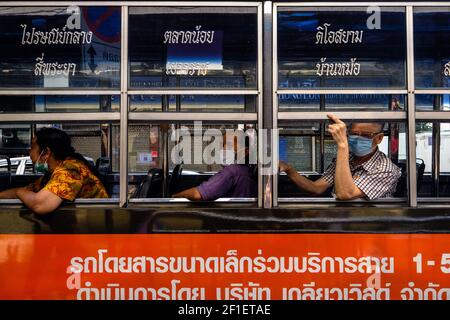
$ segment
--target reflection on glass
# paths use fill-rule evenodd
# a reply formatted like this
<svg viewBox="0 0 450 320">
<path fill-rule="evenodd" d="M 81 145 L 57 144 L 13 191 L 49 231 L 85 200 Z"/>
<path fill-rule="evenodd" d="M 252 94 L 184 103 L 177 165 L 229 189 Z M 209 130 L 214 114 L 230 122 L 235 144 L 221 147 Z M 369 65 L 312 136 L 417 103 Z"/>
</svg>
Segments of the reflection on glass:
<svg viewBox="0 0 450 320">
<path fill-rule="evenodd" d="M 279 111 L 314 111 L 325 110 L 348 111 L 402 111 L 406 110 L 406 100 L 404 95 L 369 94 L 327 94 L 323 95 L 317 94 L 279 94 Z"/>
<path fill-rule="evenodd" d="M 256 96 L 231 95 L 182 95 L 176 96 L 172 95 L 168 96 L 150 95 L 130 95 L 130 111 L 139 112 L 155 111 L 176 112 L 255 112 L 256 108 Z"/>
<path fill-rule="evenodd" d="M 141 125 L 130 125 L 128 128 L 128 152 L 129 150 L 128 159 L 129 165 L 128 167 L 130 172 L 146 172 L 152 168 L 163 167 L 163 162 L 160 158 L 163 154 L 163 145 L 160 139 L 161 133 L 160 127 L 157 125 L 151 125 L 143 124 Z"/>
<path fill-rule="evenodd" d="M 449 31 L 450 11 L 450 7 L 420 7 L 414 9 L 414 37 L 415 79 L 416 88 L 446 88 L 450 87 L 450 35 Z"/>
<path fill-rule="evenodd" d="M 279 149 L 279 159 L 285 162 L 292 164 L 298 171 L 307 172 L 316 172 L 321 171 L 317 168 L 316 155 L 313 149 L 316 139 L 321 135 L 319 134 L 320 128 L 320 123 L 315 124 L 307 125 L 301 125 L 294 127 L 287 127 L 280 128 Z"/>
<path fill-rule="evenodd" d="M 19 156 L 27 155 L 28 150 L 31 145 L 31 125 L 7 124 L 2 124 L 0 127 L 0 135 L 1 139 L 0 144 L 0 153 L 5 155 L 12 156 L 18 155 Z"/>
<path fill-rule="evenodd" d="M 427 94 L 415 94 L 416 111 L 450 111 L 450 95 L 448 94 L 437 95 Z"/>
<path fill-rule="evenodd" d="M 228 7 L 224 8 L 200 7 L 178 8 L 130 7 L 129 29 L 130 87 L 138 88 L 256 88 L 257 78 L 257 9 L 249 7 Z"/>
<path fill-rule="evenodd" d="M 286 8 L 278 8 L 278 31 L 277 36 L 279 75 L 278 88 L 330 88 L 334 87 L 359 88 L 405 88 L 406 35 L 405 28 L 405 8 L 386 7 L 381 9 L 379 27 L 373 19 L 373 13 L 367 13 L 367 7 L 339 8 Z"/>
<path fill-rule="evenodd" d="M 173 170 L 177 170 L 177 165 L 182 163 L 183 178 L 180 182 L 180 191 L 196 186 L 207 180 L 216 173 L 224 168 L 221 164 L 215 162 L 216 152 L 209 152 L 207 148 L 212 146 L 215 140 L 215 135 L 218 131 L 221 137 L 228 130 L 243 130 L 250 136 L 250 144 L 256 145 L 254 125 L 247 124 L 207 125 L 209 124 L 198 125 L 180 123 L 182 124 L 133 124 L 128 126 L 128 141 L 129 197 L 136 198 L 141 189 L 140 185 L 150 178 L 155 180 L 149 193 L 151 198 L 160 197 L 168 197 L 170 180 Z M 178 150 L 175 145 L 187 146 L 187 149 Z M 220 149 L 224 148 L 221 143 Z"/>
<path fill-rule="evenodd" d="M 0 87 L 72 88 L 120 88 L 120 49 L 121 8 L 100 6 L 90 7 L 69 6 L 71 7 L 0 7 L 0 41 L 2 45 L 0 56 Z"/>
</svg>

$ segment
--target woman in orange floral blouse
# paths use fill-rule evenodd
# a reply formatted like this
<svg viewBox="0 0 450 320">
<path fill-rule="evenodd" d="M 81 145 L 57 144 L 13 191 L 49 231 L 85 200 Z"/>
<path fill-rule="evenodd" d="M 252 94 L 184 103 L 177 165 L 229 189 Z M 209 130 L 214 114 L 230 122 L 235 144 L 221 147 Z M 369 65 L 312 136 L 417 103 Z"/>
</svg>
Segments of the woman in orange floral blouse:
<svg viewBox="0 0 450 320">
<path fill-rule="evenodd" d="M 83 156 L 77 153 L 71 145 L 70 137 L 64 131 L 54 128 L 44 128 L 36 132 L 36 136 L 33 138 L 31 148 L 29 153 L 36 172 L 44 173 L 44 175 L 36 181 L 25 187 L 21 188 L 15 188 L 0 192 L 0 198 L 19 198 L 28 207 L 36 213 L 43 214 L 51 212 L 60 206 L 63 201 L 72 201 L 76 198 L 108 198 L 108 195 L 102 183 Z"/>
</svg>

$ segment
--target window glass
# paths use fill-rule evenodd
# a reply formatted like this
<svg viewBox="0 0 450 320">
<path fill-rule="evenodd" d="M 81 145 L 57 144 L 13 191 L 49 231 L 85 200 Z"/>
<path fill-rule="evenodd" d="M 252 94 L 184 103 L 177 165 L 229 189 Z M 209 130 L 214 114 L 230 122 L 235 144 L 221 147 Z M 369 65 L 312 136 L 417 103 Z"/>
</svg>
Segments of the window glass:
<svg viewBox="0 0 450 320">
<path fill-rule="evenodd" d="M 1 138 L 0 145 L 1 154 L 12 156 L 16 155 L 21 156 L 26 155 L 31 145 L 31 125 L 15 124 L 0 124 L 0 133 Z"/>
<path fill-rule="evenodd" d="M 315 111 L 324 110 L 347 111 L 406 111 L 406 100 L 404 95 L 370 94 L 326 94 L 322 95 L 318 94 L 279 94 L 279 111 L 283 112 L 290 111 Z"/>
<path fill-rule="evenodd" d="M 81 95 L 73 95 L 69 96 L 65 95 L 37 95 L 35 96 L 28 95 L 24 96 L 0 96 L 0 113 L 23 113 L 46 112 L 57 112 L 61 113 L 70 112 L 108 112 L 112 111 L 119 112 L 120 97 L 116 96 L 104 95 L 100 96 L 96 95 L 91 96 Z"/>
<path fill-rule="evenodd" d="M 198 185 L 207 180 L 223 169 L 224 165 L 219 160 L 223 147 L 223 133 L 236 132 L 238 138 L 248 136 L 249 149 L 252 154 L 247 164 L 256 164 L 256 125 L 248 124 L 211 125 L 197 122 L 193 124 L 184 123 L 178 124 L 133 124 L 128 127 L 129 138 L 128 142 L 129 154 L 128 158 L 129 164 L 129 198 L 170 198 L 176 188 L 178 192 Z M 180 163 L 182 168 L 182 177 L 177 177 L 177 187 L 171 183 L 173 172 L 178 170 Z M 146 183 L 153 186 L 147 193 L 142 195 L 142 186 Z M 157 180 L 152 184 L 148 181 L 149 176 Z M 169 172 L 164 172 L 166 167 Z"/>
<path fill-rule="evenodd" d="M 417 164 L 424 164 L 423 175 L 418 178 L 418 197 L 450 197 L 450 179 L 450 154 L 447 147 L 450 143 L 450 123 L 446 122 L 442 123 L 438 122 L 417 122 L 416 129 L 416 146 Z M 437 147 L 439 151 L 435 153 Z"/>
<path fill-rule="evenodd" d="M 71 6 L 69 7 L 0 7 L 0 41 L 2 45 L 0 52 L 0 87 L 70 88 L 120 88 L 120 44 L 121 12 L 120 7 L 106 7 L 102 6 L 86 7 Z"/>
<path fill-rule="evenodd" d="M 335 87 L 356 88 L 405 88 L 406 35 L 405 28 L 405 8 L 388 7 L 380 8 L 379 12 L 363 7 L 344 8 L 340 7 L 328 8 L 301 8 L 287 7 L 278 9 L 278 40 L 278 88 L 331 88 Z"/>
<path fill-rule="evenodd" d="M 280 130 L 279 145 L 279 160 L 284 161 L 294 167 L 296 171 L 312 180 L 317 180 L 324 174 L 336 156 L 337 150 L 336 144 L 326 129 L 329 121 L 292 123 L 283 121 L 279 126 Z M 406 171 L 406 145 L 405 124 L 398 122 L 383 123 L 374 121 L 385 126 L 383 130 L 384 135 L 383 139 L 378 146 L 379 150 L 389 157 L 401 170 Z M 279 183 L 278 188 L 280 198 L 293 197 L 312 197 L 312 195 L 298 188 L 288 177 L 285 173 L 281 173 L 278 180 Z M 402 197 L 406 196 L 405 190 L 406 186 L 405 173 L 397 182 L 398 186 L 394 194 L 395 197 Z M 319 196 L 332 198 L 331 189 Z M 352 125 L 351 121 L 345 121 L 349 131 Z"/>
<path fill-rule="evenodd" d="M 450 94 L 435 95 L 429 94 L 415 94 L 416 111 L 450 111 Z"/>
<path fill-rule="evenodd" d="M 302 123 L 294 125 L 287 125 L 280 128 L 279 149 L 279 159 L 285 162 L 292 164 L 298 171 L 307 172 L 320 172 L 320 169 L 317 168 L 315 159 L 316 155 L 315 149 L 316 140 L 320 138 L 320 123 L 312 123 L 308 124 Z"/>
<path fill-rule="evenodd" d="M 257 9 L 253 7 L 228 7 L 220 8 L 206 7 L 162 8 L 130 7 L 129 28 L 130 87 L 140 88 L 256 88 L 257 80 Z"/>
<path fill-rule="evenodd" d="M 415 82 L 416 88 L 446 88 L 450 87 L 450 35 L 449 31 L 450 11 L 450 7 L 427 7 L 417 8 L 414 8 L 414 37 L 415 77 Z"/>
<path fill-rule="evenodd" d="M 255 112 L 256 108 L 256 96 L 232 95 L 171 95 L 167 96 L 153 95 L 130 95 L 130 111 L 140 112 L 153 111 L 180 112 Z"/>
<path fill-rule="evenodd" d="M 52 127 L 60 129 L 64 131 L 70 136 L 72 145 L 76 152 L 80 153 L 91 165 L 97 169 L 101 178 L 104 182 L 106 188 L 110 196 L 114 198 L 119 197 L 119 125 L 108 123 L 94 123 L 90 124 L 72 123 L 65 123 L 61 124 L 35 124 L 31 125 L 21 124 L 0 124 L 0 162 L 1 172 L 9 171 L 12 180 L 5 185 L 2 184 L 3 188 L 16 187 L 24 186 L 42 176 L 35 172 L 29 154 L 33 133 L 34 132 L 44 127 Z M 11 160 L 9 165 L 7 159 Z"/>
</svg>

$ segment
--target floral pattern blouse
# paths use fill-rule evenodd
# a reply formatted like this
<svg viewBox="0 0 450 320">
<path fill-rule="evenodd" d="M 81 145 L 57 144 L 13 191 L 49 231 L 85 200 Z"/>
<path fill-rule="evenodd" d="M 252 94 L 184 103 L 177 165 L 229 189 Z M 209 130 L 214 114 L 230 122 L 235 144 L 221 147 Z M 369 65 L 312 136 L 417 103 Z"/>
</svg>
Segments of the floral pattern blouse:
<svg viewBox="0 0 450 320">
<path fill-rule="evenodd" d="M 27 189 L 34 192 L 37 192 L 43 189 L 48 190 L 64 200 L 72 201 L 77 198 L 108 198 L 109 196 L 102 183 L 81 160 L 69 158 L 62 162 L 59 166 L 54 169 L 47 183 L 44 182 L 46 177 L 44 176 L 27 186 Z"/>
</svg>

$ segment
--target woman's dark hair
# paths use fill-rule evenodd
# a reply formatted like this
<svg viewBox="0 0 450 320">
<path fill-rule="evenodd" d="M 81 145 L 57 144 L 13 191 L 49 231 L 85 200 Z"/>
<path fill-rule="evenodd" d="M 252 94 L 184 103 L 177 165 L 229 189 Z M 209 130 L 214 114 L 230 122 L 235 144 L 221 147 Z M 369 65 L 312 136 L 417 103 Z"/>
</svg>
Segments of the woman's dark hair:
<svg viewBox="0 0 450 320">
<path fill-rule="evenodd" d="M 64 160 L 69 157 L 80 161 L 84 163 L 90 170 L 95 176 L 101 180 L 97 171 L 83 156 L 75 151 L 71 144 L 71 139 L 69 135 L 62 130 L 56 128 L 46 127 L 37 131 L 35 135 L 36 137 L 36 142 L 40 148 L 41 152 L 46 149 L 50 149 L 54 156 L 56 160 Z"/>
</svg>

